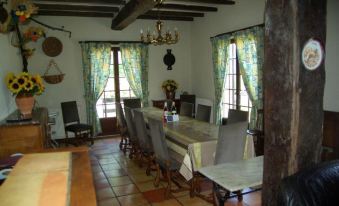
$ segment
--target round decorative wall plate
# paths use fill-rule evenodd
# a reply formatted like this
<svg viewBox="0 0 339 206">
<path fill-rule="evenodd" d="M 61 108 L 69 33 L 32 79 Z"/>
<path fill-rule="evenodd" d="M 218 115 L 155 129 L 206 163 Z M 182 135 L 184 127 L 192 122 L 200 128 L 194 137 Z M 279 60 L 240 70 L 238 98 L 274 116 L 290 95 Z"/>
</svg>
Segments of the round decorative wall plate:
<svg viewBox="0 0 339 206">
<path fill-rule="evenodd" d="M 318 40 L 312 39 L 311 39 L 307 41 L 303 48 L 302 53 L 302 62 L 306 69 L 310 70 L 314 70 L 318 68 L 321 64 L 323 60 L 324 56 L 324 53 L 323 48 L 321 44 Z"/>
<path fill-rule="evenodd" d="M 55 57 L 59 55 L 62 52 L 63 46 L 60 40 L 55 37 L 47 37 L 42 44 L 42 49 L 45 54 L 50 57 Z"/>
</svg>

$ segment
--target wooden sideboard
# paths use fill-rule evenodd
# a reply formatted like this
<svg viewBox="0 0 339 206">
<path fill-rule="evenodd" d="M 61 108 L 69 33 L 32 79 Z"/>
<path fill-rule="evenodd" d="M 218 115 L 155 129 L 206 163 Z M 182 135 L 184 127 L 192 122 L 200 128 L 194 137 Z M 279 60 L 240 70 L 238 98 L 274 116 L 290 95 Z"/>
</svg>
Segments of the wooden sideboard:
<svg viewBox="0 0 339 206">
<path fill-rule="evenodd" d="M 45 108 L 37 108 L 33 110 L 32 118 L 31 120 L 21 121 L 19 119 L 20 116 L 17 110 L 11 114 L 4 120 L 0 124 L 0 158 L 6 157 L 14 153 L 25 153 L 39 151 L 47 147 L 50 139 L 48 121 L 48 110 Z"/>
</svg>

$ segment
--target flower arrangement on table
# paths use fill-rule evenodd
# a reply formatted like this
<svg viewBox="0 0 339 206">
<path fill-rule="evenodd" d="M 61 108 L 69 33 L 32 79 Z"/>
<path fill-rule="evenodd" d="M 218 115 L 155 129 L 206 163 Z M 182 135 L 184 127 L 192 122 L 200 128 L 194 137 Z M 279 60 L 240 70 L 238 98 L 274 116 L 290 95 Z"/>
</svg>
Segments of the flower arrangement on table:
<svg viewBox="0 0 339 206">
<path fill-rule="evenodd" d="M 162 84 L 162 88 L 163 90 L 166 94 L 167 99 L 174 99 L 175 97 L 175 91 L 176 91 L 178 87 L 178 83 L 176 81 L 172 80 L 165 80 Z"/>
<path fill-rule="evenodd" d="M 7 74 L 5 82 L 9 90 L 12 92 L 13 96 L 17 95 L 18 96 L 30 96 L 39 95 L 43 92 L 45 88 L 42 82 L 42 78 L 39 74 L 35 75 L 31 75 L 25 72 L 23 72 L 19 75 L 15 75 L 12 73 Z"/>
</svg>

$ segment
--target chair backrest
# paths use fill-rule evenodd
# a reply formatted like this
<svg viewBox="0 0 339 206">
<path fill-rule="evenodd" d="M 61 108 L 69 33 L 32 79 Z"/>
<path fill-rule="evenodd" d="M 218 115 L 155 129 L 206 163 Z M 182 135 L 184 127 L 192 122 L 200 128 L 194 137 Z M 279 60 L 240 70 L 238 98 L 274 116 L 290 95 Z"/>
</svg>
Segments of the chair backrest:
<svg viewBox="0 0 339 206">
<path fill-rule="evenodd" d="M 149 128 L 150 126 L 150 132 L 152 143 L 154 146 L 153 148 L 155 156 L 156 156 L 156 161 L 160 161 L 165 164 L 166 162 L 170 160 L 170 158 L 167 145 L 165 138 L 165 135 L 163 129 L 162 121 L 156 119 L 150 118 L 148 118 Z"/>
<path fill-rule="evenodd" d="M 126 107 L 133 108 L 131 109 L 137 108 L 141 108 L 141 99 L 139 98 L 132 98 L 128 99 L 123 99 L 124 105 Z"/>
<path fill-rule="evenodd" d="M 230 124 L 238 122 L 248 121 L 248 113 L 247 111 L 243 111 L 239 110 L 229 109 L 228 115 L 227 124 Z"/>
<path fill-rule="evenodd" d="M 134 119 L 136 130 L 136 134 L 139 141 L 140 146 L 142 150 L 146 151 L 150 151 L 152 150 L 152 146 L 151 139 L 148 137 L 147 132 L 146 125 L 142 111 L 134 110 Z"/>
<path fill-rule="evenodd" d="M 125 106 L 124 108 L 125 112 L 127 127 L 128 132 L 129 136 L 130 139 L 135 142 L 137 141 L 135 126 L 134 121 L 133 123 L 133 118 L 132 109 L 128 107 Z"/>
<path fill-rule="evenodd" d="M 116 102 L 116 108 L 117 118 L 118 126 L 121 127 L 127 127 L 126 120 L 123 112 L 122 107 L 120 102 Z"/>
<path fill-rule="evenodd" d="M 180 94 L 180 103 L 185 102 L 187 102 L 193 104 L 193 115 L 195 111 L 196 97 L 195 95 L 186 94 L 182 94 L 181 96 Z"/>
<path fill-rule="evenodd" d="M 195 118 L 200 121 L 210 122 L 211 108 L 211 106 L 204 105 L 198 104 L 197 109 L 197 113 Z"/>
<path fill-rule="evenodd" d="M 61 103 L 61 107 L 63 119 L 63 121 L 65 125 L 72 123 L 78 123 L 80 122 L 77 105 L 76 101 L 71 101 L 67 102 L 63 102 Z"/>
<path fill-rule="evenodd" d="M 193 115 L 194 105 L 191 103 L 185 102 L 181 102 L 180 111 L 180 115 L 185 116 L 192 117 Z"/>
<path fill-rule="evenodd" d="M 230 124 L 228 124 L 224 126 L 220 126 L 219 129 L 219 134 L 218 138 L 216 151 L 215 160 L 214 164 L 218 164 L 236 161 L 239 161 L 243 159 L 245 147 L 248 123 L 247 122 L 242 122 Z"/>
</svg>

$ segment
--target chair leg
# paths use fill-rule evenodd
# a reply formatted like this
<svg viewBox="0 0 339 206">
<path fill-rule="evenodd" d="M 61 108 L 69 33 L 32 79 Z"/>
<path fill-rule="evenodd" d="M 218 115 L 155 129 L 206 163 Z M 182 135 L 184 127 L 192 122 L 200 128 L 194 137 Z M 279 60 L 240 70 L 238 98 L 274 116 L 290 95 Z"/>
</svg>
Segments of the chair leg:
<svg viewBox="0 0 339 206">
<path fill-rule="evenodd" d="M 157 187 L 159 186 L 160 178 L 160 168 L 159 164 L 156 164 L 156 176 L 154 182 L 154 186 Z"/>
<path fill-rule="evenodd" d="M 238 198 L 238 200 L 240 203 L 243 199 L 243 197 L 241 191 L 241 190 L 237 191 L 236 192 Z"/>
<path fill-rule="evenodd" d="M 147 158 L 147 164 L 146 175 L 149 176 L 150 176 L 150 173 L 152 169 L 152 165 L 154 164 L 154 156 L 153 154 L 149 154 Z"/>
<path fill-rule="evenodd" d="M 168 169 L 166 169 L 166 178 L 168 183 L 165 193 L 165 199 L 168 199 L 170 197 L 171 187 L 172 182 L 171 180 L 172 172 Z"/>
</svg>

